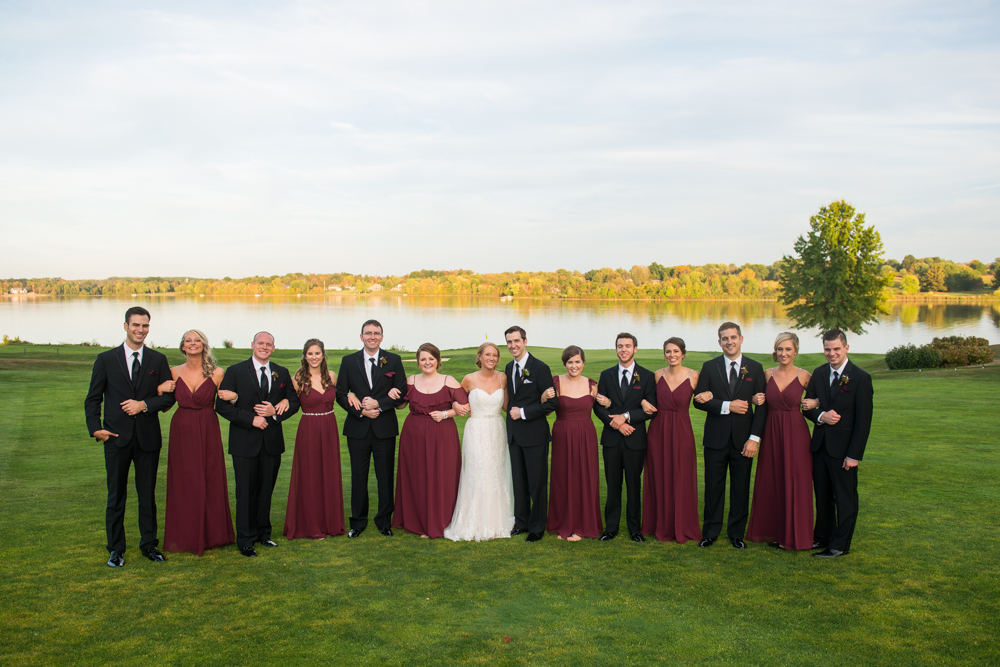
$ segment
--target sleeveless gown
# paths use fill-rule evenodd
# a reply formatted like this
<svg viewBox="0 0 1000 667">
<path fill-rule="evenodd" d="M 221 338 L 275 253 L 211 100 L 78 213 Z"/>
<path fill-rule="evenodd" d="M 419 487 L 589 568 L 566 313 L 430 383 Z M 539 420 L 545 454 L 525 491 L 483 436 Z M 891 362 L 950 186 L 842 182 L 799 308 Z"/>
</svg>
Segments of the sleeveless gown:
<svg viewBox="0 0 1000 667">
<path fill-rule="evenodd" d="M 594 398 L 589 394 L 576 398 L 570 398 L 560 395 L 552 431 L 551 478 L 547 530 L 567 539 L 574 534 L 588 538 L 598 538 L 602 532 L 597 432 L 592 418 Z M 559 377 L 555 377 L 552 381 L 559 392 Z M 597 384 L 590 380 L 591 388 Z"/>
<path fill-rule="evenodd" d="M 789 549 L 811 549 L 813 542 L 813 504 L 811 438 L 805 418 L 799 411 L 803 388 L 797 377 L 781 392 L 772 376 L 766 387 L 767 415 L 766 427 L 761 442 L 747 534 L 747 539 L 756 542 L 776 542 Z"/>
<path fill-rule="evenodd" d="M 648 444 L 643 487 L 644 495 L 642 533 L 655 535 L 658 541 L 674 541 L 682 543 L 688 540 L 700 540 L 701 528 L 698 517 L 697 454 L 689 410 L 694 390 L 687 378 L 672 392 L 665 377 L 661 376 L 656 386 L 658 411 L 650 422 L 647 440 Z"/>
<path fill-rule="evenodd" d="M 211 379 L 205 379 L 193 394 L 182 378 L 177 377 L 175 395 L 178 408 L 171 420 L 169 436 L 166 503 L 164 537 L 164 550 L 174 552 L 190 552 L 201 556 L 204 550 L 234 543 L 235 538 L 229 501 L 224 453 L 218 417 L 214 411 L 217 387 Z"/>
<path fill-rule="evenodd" d="M 462 467 L 456 502 L 450 525 L 444 530 L 444 537 L 454 541 L 482 541 L 499 538 L 509 538 L 514 524 L 514 508 L 511 466 L 503 412 L 504 390 L 498 389 L 491 394 L 479 388 L 475 388 L 468 394 L 471 412 L 464 429 L 462 448 Z"/>
<path fill-rule="evenodd" d="M 436 423 L 428 414 L 431 412 L 451 409 L 453 402 L 468 403 L 469 399 L 464 389 L 445 387 L 432 394 L 421 393 L 414 385 L 409 385 L 406 396 L 409 406 L 409 414 L 400 433 L 396 488 L 396 502 L 393 525 L 411 533 L 426 535 L 431 538 L 443 537 L 445 529 L 451 520 L 455 507 L 461 471 L 461 448 L 455 419 L 446 419 Z"/>
<path fill-rule="evenodd" d="M 333 413 L 337 390 L 331 385 L 322 393 L 313 388 L 307 393 L 299 394 L 302 415 L 297 429 L 283 535 L 288 539 L 305 538 L 318 538 L 345 534 L 345 528 L 340 443 L 336 417 Z"/>
</svg>

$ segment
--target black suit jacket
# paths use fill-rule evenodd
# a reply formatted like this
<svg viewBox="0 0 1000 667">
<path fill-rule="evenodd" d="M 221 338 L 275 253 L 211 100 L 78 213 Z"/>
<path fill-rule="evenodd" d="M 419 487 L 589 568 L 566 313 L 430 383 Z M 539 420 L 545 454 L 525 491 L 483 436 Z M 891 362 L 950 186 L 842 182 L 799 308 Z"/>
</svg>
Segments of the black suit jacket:
<svg viewBox="0 0 1000 667">
<path fill-rule="evenodd" d="M 765 392 L 766 386 L 763 366 L 743 354 L 736 391 L 731 393 L 728 377 L 728 359 L 723 355 L 704 363 L 694 394 L 711 391 L 714 398 L 704 403 L 693 402 L 696 408 L 707 412 L 704 431 L 703 446 L 712 449 L 725 449 L 731 436 L 735 445 L 740 448 L 752 435 L 759 437 L 763 434 L 766 418 L 766 405 L 757 407 L 752 404 L 752 395 Z M 749 403 L 748 411 L 742 415 L 732 412 L 725 415 L 721 414 L 723 401 L 743 400 Z"/>
<path fill-rule="evenodd" d="M 337 402 L 347 413 L 342 432 L 347 438 L 358 439 L 366 438 L 370 434 L 379 439 L 387 439 L 396 437 L 400 431 L 395 409 L 403 403 L 407 392 L 406 376 L 400 355 L 379 349 L 378 363 L 371 388 L 368 383 L 367 372 L 364 366 L 366 357 L 363 350 L 344 356 L 341 361 L 337 387 Z M 348 392 L 353 392 L 360 401 L 369 396 L 377 401 L 382 411 L 378 418 L 372 419 L 363 416 L 361 411 L 350 406 L 347 397 Z M 395 387 L 400 393 L 400 399 L 391 399 L 387 393 Z"/>
<path fill-rule="evenodd" d="M 139 445 L 143 450 L 152 451 L 162 448 L 162 440 L 158 412 L 170 410 L 175 401 L 174 394 L 169 392 L 157 397 L 158 385 L 173 378 L 165 355 L 147 347 L 143 348 L 142 361 L 139 371 L 140 379 L 137 387 L 133 389 L 123 349 L 125 344 L 99 354 L 93 368 L 90 386 L 85 401 L 85 412 L 89 436 L 102 428 L 118 434 L 117 438 L 112 437 L 106 442 L 122 447 L 130 442 L 134 432 L 138 437 Z M 147 411 L 131 417 L 122 410 L 120 403 L 128 399 L 146 402 Z M 104 418 L 102 423 L 101 416 L 102 401 L 104 405 Z"/>
<path fill-rule="evenodd" d="M 300 404 L 287 369 L 271 361 L 270 366 L 269 390 L 266 396 L 261 395 L 260 381 L 251 358 L 228 367 L 219 388 L 236 392 L 239 396 L 235 404 L 220 399 L 216 400 L 216 411 L 230 422 L 228 451 L 230 455 L 242 457 L 254 457 L 260 455 L 262 446 L 269 455 L 280 455 L 285 449 L 281 423 L 299 411 Z M 263 430 L 253 427 L 253 419 L 257 416 L 253 407 L 266 401 L 274 405 L 287 397 L 290 407 L 284 414 L 266 418 L 269 426 Z"/>
<path fill-rule="evenodd" d="M 806 391 L 806 398 L 819 400 L 819 408 L 804 411 L 804 415 L 815 425 L 812 437 L 811 450 L 816 453 L 825 441 L 828 454 L 836 458 L 848 457 L 858 461 L 862 460 L 873 418 L 873 386 L 871 376 L 848 360 L 837 387 L 830 387 L 831 371 L 829 363 L 820 366 L 813 373 Z M 816 420 L 821 413 L 833 409 L 842 417 L 836 425 L 817 424 Z"/>
<path fill-rule="evenodd" d="M 558 398 L 553 398 L 541 403 L 541 396 L 548 388 L 553 387 L 551 371 L 547 365 L 529 353 L 527 362 L 522 371 L 522 379 L 515 386 L 513 378 L 514 360 L 510 361 L 505 368 L 508 389 L 516 386 L 516 392 L 509 398 L 506 419 L 506 425 L 508 444 L 516 442 L 520 447 L 533 447 L 548 444 L 550 433 L 547 416 L 558 407 Z M 524 408 L 524 419 L 513 420 L 509 413 L 511 407 Z"/>
<path fill-rule="evenodd" d="M 623 399 L 620 383 L 619 367 L 616 363 L 614 367 L 604 370 L 600 375 L 598 385 L 598 393 L 610 399 L 612 405 L 607 409 L 595 401 L 593 410 L 604 425 L 601 437 L 601 445 L 605 447 L 615 447 L 623 444 L 630 449 L 643 450 L 647 448 L 647 435 L 645 422 L 651 417 L 640 408 L 643 398 L 656 407 L 655 373 L 635 363 L 629 389 Z M 631 435 L 625 437 L 620 431 L 610 428 L 611 415 L 628 413 L 629 418 L 628 423 L 635 429 Z"/>
</svg>

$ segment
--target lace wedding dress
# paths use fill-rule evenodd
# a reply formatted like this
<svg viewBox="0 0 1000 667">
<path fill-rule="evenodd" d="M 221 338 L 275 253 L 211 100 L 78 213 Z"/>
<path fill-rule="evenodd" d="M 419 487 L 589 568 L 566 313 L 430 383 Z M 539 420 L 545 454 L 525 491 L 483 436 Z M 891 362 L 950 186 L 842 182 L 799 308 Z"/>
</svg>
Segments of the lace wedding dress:
<svg viewBox="0 0 1000 667">
<path fill-rule="evenodd" d="M 502 412 L 504 393 L 501 388 L 491 394 L 475 387 L 469 394 L 471 414 L 465 426 L 462 448 L 463 461 L 456 505 L 450 525 L 444 530 L 444 537 L 456 541 L 482 541 L 497 538 L 509 538 L 514 522 L 511 469 L 504 419 Z"/>
</svg>

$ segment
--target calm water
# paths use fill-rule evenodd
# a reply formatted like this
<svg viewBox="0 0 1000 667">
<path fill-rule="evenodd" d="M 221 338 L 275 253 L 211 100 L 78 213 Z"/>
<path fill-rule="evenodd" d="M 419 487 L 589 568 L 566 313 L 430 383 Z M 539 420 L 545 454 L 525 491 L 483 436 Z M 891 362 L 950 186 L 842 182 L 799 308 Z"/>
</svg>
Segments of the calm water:
<svg viewBox="0 0 1000 667">
<path fill-rule="evenodd" d="M 768 352 L 777 333 L 791 329 L 783 307 L 773 302 L 701 301 L 663 303 L 639 302 L 524 300 L 502 303 L 494 298 L 453 297 L 353 296 L 334 295 L 308 298 L 204 298 L 184 297 L 0 299 L 0 333 L 38 343 L 77 343 L 93 340 L 105 345 L 118 344 L 123 339 L 122 314 L 130 305 L 141 305 L 152 311 L 150 342 L 175 347 L 184 331 L 194 327 L 204 331 L 213 345 L 220 346 L 224 339 L 232 339 L 238 347 L 248 347 L 254 333 L 264 328 L 275 334 L 278 347 L 297 348 L 309 337 L 320 337 L 329 348 L 358 347 L 361 322 L 374 317 L 385 326 L 385 346 L 402 345 L 411 351 L 427 340 L 443 348 L 469 347 L 488 339 L 503 343 L 503 330 L 517 323 L 527 331 L 530 344 L 560 348 L 573 343 L 587 348 L 612 348 L 618 331 L 629 331 L 638 337 L 640 347 L 659 347 L 666 337 L 682 336 L 691 350 L 716 350 L 716 330 L 719 323 L 730 319 L 742 325 L 747 352 Z M 896 306 L 863 336 L 850 336 L 852 351 L 880 353 L 897 344 L 929 342 L 935 335 L 972 334 L 1000 342 L 1000 305 L 921 304 Z M 804 350 L 819 350 L 820 344 L 801 332 Z"/>
</svg>

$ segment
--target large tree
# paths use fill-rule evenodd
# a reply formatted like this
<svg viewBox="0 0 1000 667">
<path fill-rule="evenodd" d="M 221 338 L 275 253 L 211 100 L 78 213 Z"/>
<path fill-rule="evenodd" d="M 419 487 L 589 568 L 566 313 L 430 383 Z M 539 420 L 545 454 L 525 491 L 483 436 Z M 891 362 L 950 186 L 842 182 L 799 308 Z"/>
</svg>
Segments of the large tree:
<svg viewBox="0 0 1000 667">
<path fill-rule="evenodd" d="M 864 325 L 875 322 L 878 314 L 889 312 L 884 288 L 893 280 L 892 275 L 882 275 L 883 248 L 879 233 L 871 226 L 865 226 L 865 216 L 843 200 L 823 207 L 810 220 L 811 232 L 798 238 L 794 247 L 797 257 L 784 255 L 779 279 L 780 301 L 789 307 L 788 314 L 800 329 L 818 328 L 823 331 L 834 327 L 859 334 L 865 333 Z"/>
</svg>

